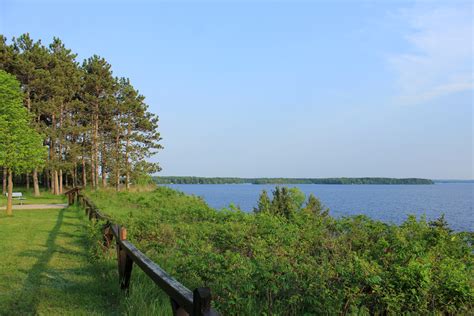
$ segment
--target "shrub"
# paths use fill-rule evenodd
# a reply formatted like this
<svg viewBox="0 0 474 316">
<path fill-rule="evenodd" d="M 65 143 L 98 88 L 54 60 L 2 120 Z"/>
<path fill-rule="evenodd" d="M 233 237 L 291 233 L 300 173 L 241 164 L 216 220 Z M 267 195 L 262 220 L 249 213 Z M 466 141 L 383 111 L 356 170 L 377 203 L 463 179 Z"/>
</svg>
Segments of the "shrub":
<svg viewBox="0 0 474 316">
<path fill-rule="evenodd" d="M 184 194 L 161 186 L 153 192 L 118 193 L 102 191 L 88 193 L 99 208 L 127 226 L 131 241 L 177 279 L 191 289 L 200 286 L 212 287 L 217 309 L 226 315 L 287 315 L 352 313 L 356 314 L 441 313 L 472 313 L 474 294 L 472 233 L 458 233 L 450 231 L 442 220 L 430 225 L 426 220 L 410 217 L 400 226 L 378 222 L 364 216 L 335 219 L 328 215 L 326 209 L 313 196 L 304 204 L 299 192 L 278 189 L 278 200 L 269 202 L 264 196 L 261 200 L 262 210 L 252 214 L 237 210 L 213 210 L 200 198 Z"/>
</svg>

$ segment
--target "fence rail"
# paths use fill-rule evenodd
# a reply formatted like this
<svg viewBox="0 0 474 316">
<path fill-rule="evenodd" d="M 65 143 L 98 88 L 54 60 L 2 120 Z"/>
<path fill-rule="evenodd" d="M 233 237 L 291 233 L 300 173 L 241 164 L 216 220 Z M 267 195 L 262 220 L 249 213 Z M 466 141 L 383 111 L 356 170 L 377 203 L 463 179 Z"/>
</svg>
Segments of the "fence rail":
<svg viewBox="0 0 474 316">
<path fill-rule="evenodd" d="M 98 210 L 94 203 L 81 193 L 81 188 L 76 187 L 66 192 L 69 205 L 78 204 L 84 208 L 89 220 L 101 220 L 107 222 L 103 227 L 103 245 L 106 250 L 111 246 L 113 238 L 116 243 L 119 278 L 120 286 L 122 290 L 128 291 L 130 283 L 132 269 L 134 263 L 142 269 L 145 274 L 169 296 L 173 315 L 178 316 L 190 315 L 195 316 L 219 316 L 218 312 L 211 308 L 211 302 L 212 298 L 210 289 L 206 287 L 201 287 L 191 291 L 171 276 L 158 265 L 149 258 L 127 240 L 127 231 L 125 228 L 113 223 L 112 219 Z"/>
</svg>

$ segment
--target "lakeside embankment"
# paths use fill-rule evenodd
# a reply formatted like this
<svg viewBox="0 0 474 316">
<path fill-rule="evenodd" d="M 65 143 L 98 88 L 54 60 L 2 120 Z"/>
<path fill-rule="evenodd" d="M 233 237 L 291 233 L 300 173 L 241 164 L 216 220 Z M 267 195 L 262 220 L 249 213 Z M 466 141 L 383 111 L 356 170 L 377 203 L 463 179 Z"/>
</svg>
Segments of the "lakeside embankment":
<svg viewBox="0 0 474 316">
<path fill-rule="evenodd" d="M 217 211 L 208 206 L 202 199 L 164 187 L 160 187 L 152 192 L 119 192 L 98 190 L 86 193 L 100 210 L 127 227 L 130 241 L 154 261 L 190 289 L 204 283 L 212 289 L 217 309 L 224 314 L 254 315 L 259 314 L 283 314 L 290 315 L 313 314 L 398 314 L 402 313 L 425 314 L 463 314 L 472 310 L 473 293 L 472 262 L 472 234 L 452 232 L 442 218 L 434 222 L 410 217 L 400 225 L 387 224 L 364 216 L 333 218 L 314 198 L 307 200 L 299 191 L 288 189 L 270 198 L 260 198 L 257 214 L 229 210 Z M 141 301 L 133 306 L 145 313 L 149 310 L 160 311 L 164 308 L 157 289 L 150 284 L 142 286 L 140 292 L 131 290 L 130 301 Z M 139 293 L 148 292 L 151 303 Z"/>
</svg>

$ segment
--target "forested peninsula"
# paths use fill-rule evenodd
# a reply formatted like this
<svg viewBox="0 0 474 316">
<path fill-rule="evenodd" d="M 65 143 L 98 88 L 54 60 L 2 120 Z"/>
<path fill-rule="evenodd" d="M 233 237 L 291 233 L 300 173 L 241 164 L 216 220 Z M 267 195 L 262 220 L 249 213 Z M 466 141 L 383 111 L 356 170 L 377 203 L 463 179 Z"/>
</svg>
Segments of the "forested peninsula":
<svg viewBox="0 0 474 316">
<path fill-rule="evenodd" d="M 420 185 L 435 184 L 432 180 L 428 179 L 414 178 L 387 178 L 375 177 L 353 178 L 281 178 L 248 178 L 226 177 L 203 177 L 181 176 L 158 176 L 153 178 L 157 184 L 343 184 L 347 185 L 360 184 L 373 184 L 396 185 L 405 184 Z"/>
</svg>

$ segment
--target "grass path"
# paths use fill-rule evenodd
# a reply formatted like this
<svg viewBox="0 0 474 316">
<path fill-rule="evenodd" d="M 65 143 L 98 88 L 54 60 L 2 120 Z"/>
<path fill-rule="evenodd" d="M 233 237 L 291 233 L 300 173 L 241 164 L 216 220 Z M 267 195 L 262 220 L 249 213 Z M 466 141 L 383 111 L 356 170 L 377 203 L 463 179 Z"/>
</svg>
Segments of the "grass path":
<svg viewBox="0 0 474 316">
<path fill-rule="evenodd" d="M 0 315 L 111 315 L 119 313 L 117 300 L 120 294 L 116 283 L 110 274 L 110 266 L 104 266 L 97 262 L 92 263 L 88 254 L 89 244 L 86 224 L 81 211 L 73 208 L 68 209 L 40 210 L 17 210 L 12 218 L 0 214 L 0 254 L 2 254 L 0 262 Z"/>
</svg>

